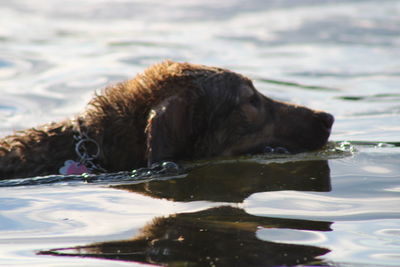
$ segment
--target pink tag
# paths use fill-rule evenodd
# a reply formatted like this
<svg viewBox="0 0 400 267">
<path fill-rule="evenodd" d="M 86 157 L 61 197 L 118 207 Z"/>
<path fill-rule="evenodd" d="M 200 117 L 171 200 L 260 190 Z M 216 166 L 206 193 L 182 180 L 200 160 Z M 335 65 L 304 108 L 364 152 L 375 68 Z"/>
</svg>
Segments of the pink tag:
<svg viewBox="0 0 400 267">
<path fill-rule="evenodd" d="M 81 174 L 85 173 L 89 173 L 89 172 L 86 166 L 72 160 L 68 160 L 64 162 L 64 166 L 59 169 L 59 173 L 63 175 Z"/>
</svg>

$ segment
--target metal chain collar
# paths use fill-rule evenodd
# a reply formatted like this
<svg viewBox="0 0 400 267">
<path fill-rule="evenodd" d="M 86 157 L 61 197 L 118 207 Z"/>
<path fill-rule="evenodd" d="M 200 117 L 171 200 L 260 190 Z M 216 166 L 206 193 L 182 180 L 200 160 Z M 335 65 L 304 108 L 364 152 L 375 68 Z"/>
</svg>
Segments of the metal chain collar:
<svg viewBox="0 0 400 267">
<path fill-rule="evenodd" d="M 106 172 L 106 170 L 99 165 L 94 162 L 99 157 L 101 150 L 99 145 L 94 139 L 90 138 L 86 132 L 81 129 L 81 122 L 78 118 L 77 127 L 78 125 L 78 130 L 74 132 L 73 138 L 74 138 L 76 142 L 75 149 L 76 155 L 77 153 L 79 163 L 83 165 L 91 172 Z M 90 144 L 95 147 L 95 153 L 89 153 L 87 146 Z"/>
</svg>

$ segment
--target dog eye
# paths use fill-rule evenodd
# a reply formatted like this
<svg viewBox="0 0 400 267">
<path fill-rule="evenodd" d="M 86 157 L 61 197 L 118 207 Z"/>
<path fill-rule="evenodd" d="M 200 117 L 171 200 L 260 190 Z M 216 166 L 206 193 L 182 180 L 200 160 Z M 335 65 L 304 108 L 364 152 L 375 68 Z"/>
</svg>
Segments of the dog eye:
<svg viewBox="0 0 400 267">
<path fill-rule="evenodd" d="M 254 94 L 249 100 L 249 103 L 254 106 L 257 107 L 258 107 L 259 103 L 259 99 L 257 95 L 258 94 Z"/>
</svg>

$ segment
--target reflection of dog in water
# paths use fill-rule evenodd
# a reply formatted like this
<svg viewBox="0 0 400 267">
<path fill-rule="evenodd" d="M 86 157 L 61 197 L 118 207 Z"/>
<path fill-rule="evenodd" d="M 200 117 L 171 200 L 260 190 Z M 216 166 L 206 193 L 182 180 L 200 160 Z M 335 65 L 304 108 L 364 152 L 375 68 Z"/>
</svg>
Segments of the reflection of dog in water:
<svg viewBox="0 0 400 267">
<path fill-rule="evenodd" d="M 137 236 L 129 240 L 96 243 L 82 247 L 57 249 L 38 253 L 44 255 L 89 257 L 139 262 L 175 266 L 274 266 L 279 265 L 290 266 L 310 263 L 323 265 L 322 261 L 315 258 L 329 252 L 328 249 L 312 246 L 277 243 L 261 240 L 256 237 L 256 231 L 261 228 L 280 228 L 319 231 L 331 231 L 330 222 L 287 219 L 261 217 L 250 215 L 239 209 L 226 206 L 193 213 L 184 213 L 164 218 L 158 218 L 141 230 Z"/>
<path fill-rule="evenodd" d="M 113 186 L 113 187 L 139 193 L 157 198 L 164 198 L 175 201 L 193 201 L 204 200 L 220 202 L 241 202 L 247 197 L 254 193 L 260 192 L 284 190 L 310 191 L 327 192 L 331 190 L 329 166 L 327 160 L 311 160 L 307 161 L 299 161 L 280 163 L 274 163 L 262 164 L 254 162 L 240 162 L 217 164 L 196 168 L 189 172 L 185 178 L 180 178 L 160 181 L 154 180 L 142 183 Z"/>
<path fill-rule="evenodd" d="M 0 179 L 55 174 L 79 174 L 85 172 L 110 172 L 130 170 L 165 161 L 189 160 L 215 156 L 231 156 L 252 153 L 261 153 L 267 147 L 276 151 L 296 153 L 320 148 L 327 142 L 334 119 L 330 114 L 273 100 L 259 93 L 249 79 L 239 74 L 223 69 L 190 64 L 166 61 L 150 68 L 133 79 L 108 88 L 102 94 L 95 97 L 84 112 L 74 119 L 56 123 L 47 124 L 40 127 L 19 132 L 0 140 Z"/>
</svg>

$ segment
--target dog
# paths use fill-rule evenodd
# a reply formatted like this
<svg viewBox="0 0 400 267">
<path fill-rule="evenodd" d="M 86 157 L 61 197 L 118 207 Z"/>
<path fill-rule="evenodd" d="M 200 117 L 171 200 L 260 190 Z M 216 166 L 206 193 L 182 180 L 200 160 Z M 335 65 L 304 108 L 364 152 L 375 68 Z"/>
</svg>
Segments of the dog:
<svg viewBox="0 0 400 267">
<path fill-rule="evenodd" d="M 80 174 L 86 172 L 114 172 L 134 169 L 166 161 L 190 160 L 220 156 L 231 156 L 261 153 L 266 149 L 294 153 L 319 149 L 327 143 L 334 120 L 331 114 L 270 99 L 256 90 L 251 80 L 243 75 L 221 68 L 185 63 L 179 63 L 168 60 L 151 66 L 146 70 L 132 79 L 106 88 L 92 99 L 84 112 L 71 119 L 47 124 L 38 127 L 17 132 L 0 140 L 0 179 L 7 179 L 60 174 Z"/>
</svg>

